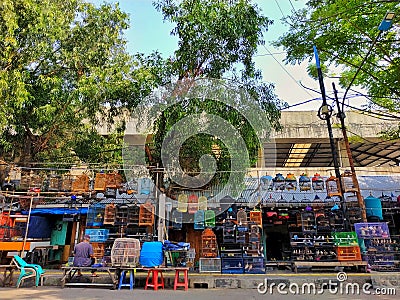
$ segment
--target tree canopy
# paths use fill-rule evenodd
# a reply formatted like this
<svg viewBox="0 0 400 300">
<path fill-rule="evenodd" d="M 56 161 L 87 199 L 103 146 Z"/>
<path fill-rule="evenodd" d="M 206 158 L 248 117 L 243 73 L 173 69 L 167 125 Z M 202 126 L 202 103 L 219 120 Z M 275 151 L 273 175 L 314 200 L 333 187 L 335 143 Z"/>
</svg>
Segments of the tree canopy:
<svg viewBox="0 0 400 300">
<path fill-rule="evenodd" d="M 329 66 L 333 66 L 340 69 L 340 85 L 346 90 L 355 76 L 353 86 L 360 86 L 368 91 L 368 98 L 375 104 L 392 111 L 400 111 L 400 103 L 399 75 L 400 67 L 399 26 L 396 21 L 400 12 L 398 1 L 328 0 L 310 0 L 303 9 L 295 11 L 291 15 L 284 19 L 285 23 L 289 26 L 289 30 L 275 42 L 275 46 L 282 46 L 287 53 L 286 62 L 294 64 L 313 59 L 313 44 L 317 47 L 321 61 Z M 396 12 L 397 16 L 391 29 L 387 31 L 379 32 L 378 27 L 388 11 Z"/>
</svg>

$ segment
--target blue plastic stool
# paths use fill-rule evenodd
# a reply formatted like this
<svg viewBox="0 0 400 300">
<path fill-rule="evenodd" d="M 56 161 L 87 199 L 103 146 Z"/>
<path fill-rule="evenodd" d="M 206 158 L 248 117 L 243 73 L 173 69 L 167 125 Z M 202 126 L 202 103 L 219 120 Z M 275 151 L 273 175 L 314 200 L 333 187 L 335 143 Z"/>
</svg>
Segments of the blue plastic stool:
<svg viewBox="0 0 400 300">
<path fill-rule="evenodd" d="M 132 270 L 123 270 L 121 273 L 118 286 L 118 290 L 122 289 L 120 288 L 122 287 L 129 286 L 131 291 L 133 289 L 135 281 L 134 280 L 134 270 L 130 269 Z M 124 283 L 125 277 L 126 279 L 126 273 L 129 272 L 130 274 L 130 276 L 129 283 Z"/>
</svg>

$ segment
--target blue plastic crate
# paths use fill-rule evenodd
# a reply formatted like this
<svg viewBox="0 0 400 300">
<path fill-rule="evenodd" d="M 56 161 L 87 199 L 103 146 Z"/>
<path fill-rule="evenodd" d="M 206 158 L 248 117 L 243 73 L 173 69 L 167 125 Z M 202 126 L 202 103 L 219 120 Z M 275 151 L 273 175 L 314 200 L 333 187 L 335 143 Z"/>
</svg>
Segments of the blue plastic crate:
<svg viewBox="0 0 400 300">
<path fill-rule="evenodd" d="M 103 242 L 107 241 L 109 233 L 109 230 L 107 229 L 85 229 L 85 234 L 90 236 L 90 241 L 93 242 Z"/>
<path fill-rule="evenodd" d="M 389 231 L 387 223 L 381 222 L 379 223 L 355 223 L 354 225 L 358 238 L 368 239 L 375 238 L 389 239 L 390 237 Z"/>
</svg>

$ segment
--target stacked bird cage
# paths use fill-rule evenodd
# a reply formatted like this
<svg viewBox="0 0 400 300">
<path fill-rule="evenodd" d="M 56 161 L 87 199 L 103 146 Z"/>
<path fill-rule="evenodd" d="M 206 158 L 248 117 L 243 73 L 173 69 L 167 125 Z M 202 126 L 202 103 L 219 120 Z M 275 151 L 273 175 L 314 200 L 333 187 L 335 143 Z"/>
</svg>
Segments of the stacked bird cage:
<svg viewBox="0 0 400 300">
<path fill-rule="evenodd" d="M 138 265 L 140 256 L 140 242 L 138 239 L 130 238 L 116 238 L 111 250 L 111 260 L 112 266 L 119 267 L 135 267 Z"/>
</svg>

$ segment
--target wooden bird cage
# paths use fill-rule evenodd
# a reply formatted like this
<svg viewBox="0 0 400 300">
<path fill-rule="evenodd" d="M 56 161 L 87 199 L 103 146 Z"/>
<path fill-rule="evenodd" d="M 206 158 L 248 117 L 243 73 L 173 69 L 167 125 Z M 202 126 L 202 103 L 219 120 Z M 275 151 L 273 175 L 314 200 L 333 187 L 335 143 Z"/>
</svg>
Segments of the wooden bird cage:
<svg viewBox="0 0 400 300">
<path fill-rule="evenodd" d="M 126 204 L 118 204 L 116 207 L 115 221 L 115 225 L 124 226 L 126 226 L 128 223 L 128 205 Z"/>
<path fill-rule="evenodd" d="M 191 194 L 188 198 L 188 213 L 191 214 L 195 214 L 198 210 L 198 196 L 194 194 Z"/>
<path fill-rule="evenodd" d="M 115 221 L 116 211 L 116 207 L 114 203 L 110 203 L 112 204 L 107 204 L 105 207 L 104 220 L 103 224 L 105 224 L 114 225 Z"/>
<path fill-rule="evenodd" d="M 64 174 L 63 176 L 62 174 L 61 185 L 61 190 L 65 192 L 68 192 L 72 190 L 73 176 L 69 174 Z"/>
<path fill-rule="evenodd" d="M 134 204 L 135 205 L 128 205 L 128 220 L 127 218 L 128 225 L 132 225 L 137 226 L 139 225 L 139 220 L 140 208 L 138 205 Z"/>
<path fill-rule="evenodd" d="M 237 213 L 237 223 L 240 225 L 246 225 L 248 223 L 247 218 L 247 212 L 242 208 L 240 208 Z"/>
<path fill-rule="evenodd" d="M 154 222 L 154 218 L 155 206 L 150 203 L 146 203 L 141 205 L 140 204 L 139 217 L 139 226 L 153 226 Z"/>
<path fill-rule="evenodd" d="M 327 195 L 330 197 L 337 196 L 341 196 L 340 186 L 339 179 L 332 175 L 326 181 L 326 185 Z"/>
<path fill-rule="evenodd" d="M 348 170 L 346 170 L 341 176 L 342 180 L 342 184 L 344 192 L 358 192 L 356 185 L 353 179 L 353 174 Z"/>
<path fill-rule="evenodd" d="M 105 192 L 106 188 L 106 174 L 102 173 L 97 173 L 95 178 L 94 189 L 97 192 Z"/>
<path fill-rule="evenodd" d="M 84 174 L 82 174 L 75 179 L 72 184 L 72 192 L 75 193 L 81 193 L 88 192 L 89 190 L 89 179 L 88 175 Z"/>
<path fill-rule="evenodd" d="M 122 183 L 122 176 L 118 173 L 113 172 L 115 173 L 110 173 L 106 174 L 106 188 L 115 189 L 117 189 L 121 187 Z"/>
<path fill-rule="evenodd" d="M 50 175 L 49 180 L 49 184 L 48 191 L 55 192 L 56 192 L 60 191 L 62 184 L 61 176 L 57 175 Z"/>
<path fill-rule="evenodd" d="M 249 218 L 250 222 L 253 222 L 260 226 L 262 226 L 262 212 L 258 210 L 254 210 L 250 212 L 250 216 Z"/>
<path fill-rule="evenodd" d="M 218 251 L 216 235 L 214 233 L 211 228 L 207 228 L 203 231 L 202 236 L 202 243 L 201 256 L 207 258 L 214 258 L 218 256 Z"/>
</svg>

